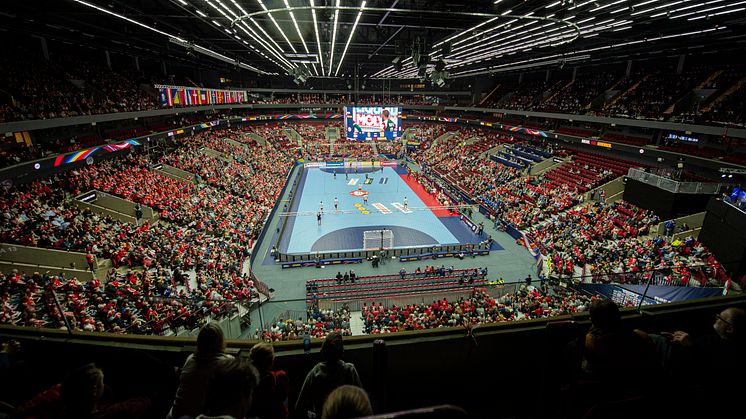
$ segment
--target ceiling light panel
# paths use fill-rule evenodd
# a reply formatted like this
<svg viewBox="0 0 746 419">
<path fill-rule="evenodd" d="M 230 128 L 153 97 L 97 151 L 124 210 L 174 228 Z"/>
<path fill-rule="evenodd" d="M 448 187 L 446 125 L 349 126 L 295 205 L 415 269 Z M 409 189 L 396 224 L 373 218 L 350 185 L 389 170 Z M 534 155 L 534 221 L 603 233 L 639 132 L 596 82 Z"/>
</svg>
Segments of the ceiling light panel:
<svg viewBox="0 0 746 419">
<path fill-rule="evenodd" d="M 339 63 L 335 72 L 335 76 L 338 74 L 346 54 L 348 48 L 351 41 L 354 36 L 356 28 L 364 10 L 366 4 L 366 0 L 363 0 L 360 7 L 360 10 L 357 15 L 350 33 L 339 61 Z"/>
</svg>

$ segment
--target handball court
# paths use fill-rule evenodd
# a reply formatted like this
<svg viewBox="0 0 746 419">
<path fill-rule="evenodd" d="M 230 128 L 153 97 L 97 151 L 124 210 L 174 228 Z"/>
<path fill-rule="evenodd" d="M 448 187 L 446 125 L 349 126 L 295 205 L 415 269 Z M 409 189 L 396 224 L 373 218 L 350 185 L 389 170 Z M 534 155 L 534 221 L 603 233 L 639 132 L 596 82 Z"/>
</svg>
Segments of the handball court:
<svg viewBox="0 0 746 419">
<path fill-rule="evenodd" d="M 306 167 L 300 178 L 298 190 L 288 209 L 287 224 L 278 246 L 280 252 L 290 254 L 304 254 L 322 252 L 358 251 L 364 249 L 363 235 L 365 231 L 380 230 L 384 229 L 393 232 L 393 247 L 398 248 L 454 245 L 481 242 L 486 236 L 479 237 L 454 213 L 439 206 L 435 198 L 405 173 L 407 169 L 394 166 L 376 166 L 355 167 Z M 491 250 L 502 250 L 496 242 Z M 335 197 L 338 204 L 335 209 Z"/>
<path fill-rule="evenodd" d="M 253 271 L 273 289 L 273 299 L 261 306 L 262 317 L 257 309 L 252 314 L 252 325 L 292 312 L 304 312 L 306 308 L 305 280 L 334 277 L 337 272 L 353 269 L 360 276 L 398 273 L 402 267 L 408 272 L 434 264 L 452 266 L 456 269 L 479 267 L 489 268 L 489 279 L 505 278 L 507 282 L 520 281 L 528 275 L 536 273 L 535 262 L 529 253 L 508 234 L 496 230 L 490 221 L 476 211 L 472 217 L 475 223 L 484 222 L 485 232 L 481 240 L 490 235 L 495 239 L 490 255 L 463 259 L 451 258 L 410 262 L 399 262 L 398 258 L 389 260 L 379 268 L 373 268 L 370 262 L 349 265 L 321 266 L 321 269 L 307 268 L 292 269 L 292 274 L 277 265 L 270 252 L 273 245 L 281 246 L 281 240 L 287 246 L 293 233 L 303 231 L 311 237 L 297 240 L 309 249 L 322 237 L 319 233 L 346 229 L 347 218 L 351 227 L 363 227 L 362 231 L 382 226 L 367 214 L 338 214 L 336 219 L 331 221 L 333 213 L 322 217 L 322 231 L 318 230 L 316 215 L 320 199 L 324 199 L 325 213 L 333 206 L 334 192 L 340 201 L 340 211 L 346 207 L 357 208 L 354 204 L 362 204 L 362 198 L 354 198 L 348 194 L 357 189 L 357 185 L 347 185 L 343 169 L 338 169 L 336 181 L 332 171 L 316 168 L 298 178 L 300 186 L 291 205 L 289 189 L 280 197 L 281 206 L 287 203 L 289 212 L 298 210 L 305 195 L 310 211 L 308 215 L 290 216 L 283 240 L 277 236 L 284 218 L 278 213 L 267 222 L 270 234 L 258 243 L 254 250 L 259 256 L 252 265 Z M 415 225 L 430 237 L 448 234 L 466 242 L 478 240 L 475 234 L 456 216 L 447 210 L 414 211 L 408 214 L 399 211 L 395 214 L 389 202 L 401 202 L 406 191 L 409 205 L 413 210 L 421 202 L 431 207 L 437 205 L 437 201 L 412 179 L 407 179 L 406 171 L 396 167 L 384 167 L 383 176 L 371 169 L 367 172 L 370 178 L 388 177 L 388 192 L 393 199 L 387 201 L 375 200 L 376 193 L 369 195 L 368 208 L 375 202 L 388 202 L 387 208 L 393 212 L 381 216 L 387 228 L 393 226 L 395 222 L 412 229 Z M 321 183 L 312 184 L 307 175 L 315 172 L 319 175 L 317 182 L 323 181 L 335 187 L 325 192 Z M 354 233 L 349 231 L 345 240 L 362 245 L 362 233 Z M 365 178 L 364 171 L 357 174 L 348 174 L 348 178 Z M 402 182 L 397 191 L 392 182 L 397 178 Z M 301 167 L 295 167 L 291 180 L 295 178 Z M 420 167 L 410 164 L 412 170 L 418 171 Z M 401 243 L 396 239 L 401 234 L 395 233 L 395 244 Z M 372 184 L 362 186 L 371 190 Z M 343 193 L 350 197 L 342 200 Z M 382 193 L 386 190 L 382 187 L 378 192 Z M 441 233 L 432 233 L 436 228 Z"/>
</svg>

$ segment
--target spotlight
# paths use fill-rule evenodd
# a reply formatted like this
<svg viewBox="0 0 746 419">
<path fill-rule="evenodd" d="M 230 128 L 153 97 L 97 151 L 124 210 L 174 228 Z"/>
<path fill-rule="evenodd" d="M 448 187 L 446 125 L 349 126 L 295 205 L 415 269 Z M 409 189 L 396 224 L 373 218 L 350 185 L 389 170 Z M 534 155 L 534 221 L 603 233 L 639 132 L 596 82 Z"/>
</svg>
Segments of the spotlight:
<svg viewBox="0 0 746 419">
<path fill-rule="evenodd" d="M 298 85 L 306 84 L 305 83 L 310 75 L 310 71 L 305 67 L 297 67 L 289 70 L 288 74 L 293 77 L 293 82 Z"/>
<path fill-rule="evenodd" d="M 446 81 L 449 75 L 449 73 L 445 71 L 438 71 L 436 70 L 431 73 L 430 77 L 433 84 L 434 85 L 438 87 L 443 87 L 446 83 Z"/>
<path fill-rule="evenodd" d="M 392 60 L 392 64 L 397 71 L 401 71 L 402 69 L 402 63 L 403 59 L 402 56 L 397 56 Z"/>
</svg>

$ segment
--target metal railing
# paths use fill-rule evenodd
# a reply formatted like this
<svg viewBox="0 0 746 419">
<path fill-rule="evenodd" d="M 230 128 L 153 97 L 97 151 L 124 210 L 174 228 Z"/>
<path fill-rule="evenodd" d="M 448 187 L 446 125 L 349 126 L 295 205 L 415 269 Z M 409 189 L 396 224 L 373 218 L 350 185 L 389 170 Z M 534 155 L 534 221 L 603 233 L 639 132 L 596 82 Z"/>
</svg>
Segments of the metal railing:
<svg viewBox="0 0 746 419">
<path fill-rule="evenodd" d="M 705 194 L 716 194 L 720 191 L 721 183 L 686 182 L 681 182 L 637 169 L 631 167 L 628 172 L 627 177 L 674 193 Z"/>
</svg>

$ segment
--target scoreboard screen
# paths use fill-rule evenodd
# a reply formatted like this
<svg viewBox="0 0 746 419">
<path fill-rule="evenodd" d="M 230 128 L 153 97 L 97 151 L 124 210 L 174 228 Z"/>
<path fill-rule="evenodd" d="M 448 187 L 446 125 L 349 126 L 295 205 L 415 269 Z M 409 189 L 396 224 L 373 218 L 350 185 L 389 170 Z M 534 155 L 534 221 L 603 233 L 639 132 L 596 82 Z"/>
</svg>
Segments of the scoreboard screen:
<svg viewBox="0 0 746 419">
<path fill-rule="evenodd" d="M 402 134 L 401 121 L 402 107 L 344 107 L 344 114 L 346 137 L 350 139 L 362 140 L 379 139 L 395 140 L 400 138 Z"/>
</svg>

